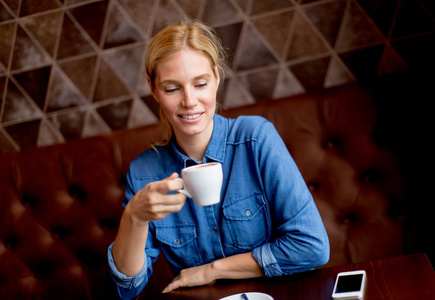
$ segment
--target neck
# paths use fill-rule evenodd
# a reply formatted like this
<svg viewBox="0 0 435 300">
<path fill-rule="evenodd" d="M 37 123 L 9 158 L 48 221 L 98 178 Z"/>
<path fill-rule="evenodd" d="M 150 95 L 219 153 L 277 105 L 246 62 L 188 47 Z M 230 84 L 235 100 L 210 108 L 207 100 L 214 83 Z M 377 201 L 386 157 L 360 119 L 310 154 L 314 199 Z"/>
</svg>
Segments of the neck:
<svg viewBox="0 0 435 300">
<path fill-rule="evenodd" d="M 178 145 L 183 153 L 190 158 L 198 162 L 202 162 L 207 148 L 209 143 L 211 139 L 213 128 L 213 121 L 210 126 L 205 131 L 200 134 L 186 137 L 180 137 L 176 135 Z"/>
</svg>

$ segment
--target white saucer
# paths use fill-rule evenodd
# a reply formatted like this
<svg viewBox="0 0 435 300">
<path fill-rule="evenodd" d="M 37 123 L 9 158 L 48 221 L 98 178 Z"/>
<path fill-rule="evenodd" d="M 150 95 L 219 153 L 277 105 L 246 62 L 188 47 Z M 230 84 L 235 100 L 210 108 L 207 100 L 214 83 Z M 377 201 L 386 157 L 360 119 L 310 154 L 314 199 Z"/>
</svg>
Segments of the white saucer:
<svg viewBox="0 0 435 300">
<path fill-rule="evenodd" d="M 263 293 L 253 292 L 248 292 L 244 293 L 247 296 L 249 300 L 274 300 L 271 296 Z M 242 300 L 242 298 L 241 296 L 243 293 L 239 293 L 239 294 L 232 295 L 219 299 L 220 300 Z"/>
</svg>

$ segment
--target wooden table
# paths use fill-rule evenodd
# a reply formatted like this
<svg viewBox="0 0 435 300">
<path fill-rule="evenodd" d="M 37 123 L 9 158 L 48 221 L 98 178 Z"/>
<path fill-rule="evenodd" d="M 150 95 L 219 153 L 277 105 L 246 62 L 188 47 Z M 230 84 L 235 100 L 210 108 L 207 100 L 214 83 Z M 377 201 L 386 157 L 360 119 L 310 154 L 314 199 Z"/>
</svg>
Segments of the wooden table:
<svg viewBox="0 0 435 300">
<path fill-rule="evenodd" d="M 396 300 L 405 299 L 435 299 L 435 272 L 429 260 L 425 254 L 416 254 L 391 258 L 380 259 L 371 261 L 317 269 L 303 273 L 273 278 L 261 278 L 245 280 L 221 280 L 210 286 L 182 289 L 166 294 L 160 294 L 157 290 L 161 291 L 160 287 L 146 296 L 139 297 L 140 300 L 151 299 L 218 299 L 230 295 L 245 292 L 262 292 L 270 295 L 276 300 L 295 300 L 300 299 L 315 300 L 330 299 L 337 272 L 364 269 L 367 273 L 367 286 L 364 300 L 379 299 L 392 299 Z"/>
</svg>

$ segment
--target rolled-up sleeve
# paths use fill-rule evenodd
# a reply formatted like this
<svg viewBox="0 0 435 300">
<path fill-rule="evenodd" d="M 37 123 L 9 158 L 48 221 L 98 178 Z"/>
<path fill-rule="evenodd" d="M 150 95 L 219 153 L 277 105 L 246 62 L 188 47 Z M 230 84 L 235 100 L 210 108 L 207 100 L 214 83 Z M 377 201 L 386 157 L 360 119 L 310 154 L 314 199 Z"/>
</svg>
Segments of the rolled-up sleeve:
<svg viewBox="0 0 435 300">
<path fill-rule="evenodd" d="M 134 276 L 127 276 L 119 271 L 116 266 L 113 257 L 112 252 L 113 242 L 108 249 L 108 267 L 110 276 L 117 286 L 118 293 L 121 299 L 133 299 L 141 292 L 147 281 L 148 268 L 145 263 L 144 265 L 139 273 Z"/>
<path fill-rule="evenodd" d="M 269 243 L 254 249 L 252 254 L 257 263 L 263 268 L 266 277 L 274 277 L 283 275 L 283 273 L 277 261 L 272 253 L 270 249 L 270 245 Z"/>
<path fill-rule="evenodd" d="M 137 288 L 143 281 L 147 274 L 147 268 L 145 264 L 144 265 L 141 270 L 137 275 L 131 277 L 127 276 L 119 271 L 116 267 L 113 257 L 112 252 L 113 243 L 109 246 L 108 251 L 108 261 L 109 269 L 111 276 L 117 285 L 124 288 L 128 289 Z"/>
</svg>

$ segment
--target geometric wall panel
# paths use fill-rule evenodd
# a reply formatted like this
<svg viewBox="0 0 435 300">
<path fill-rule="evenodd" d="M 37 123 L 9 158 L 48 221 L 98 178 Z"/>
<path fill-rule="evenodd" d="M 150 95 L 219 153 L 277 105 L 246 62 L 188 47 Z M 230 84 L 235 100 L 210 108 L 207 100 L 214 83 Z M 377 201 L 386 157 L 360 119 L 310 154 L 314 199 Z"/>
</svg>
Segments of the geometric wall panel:
<svg viewBox="0 0 435 300">
<path fill-rule="evenodd" d="M 12 122 L 16 122 L 20 120 L 28 120 L 34 118 L 39 118 L 42 116 L 30 99 L 16 85 L 10 79 L 6 86 L 6 93 L 4 101 L 2 104 L 4 111 L 2 115 L 2 122 L 5 123 Z"/>
<path fill-rule="evenodd" d="M 304 11 L 309 19 L 313 24 L 318 31 L 322 34 L 331 47 L 334 47 L 337 36 L 342 22 L 344 11 L 346 7 L 346 1 L 332 1 L 330 2 L 325 2 L 318 5 L 308 6 L 304 7 Z"/>
<path fill-rule="evenodd" d="M 11 70 L 13 71 L 21 69 L 27 69 L 35 67 L 39 67 L 49 62 L 49 58 L 42 51 L 22 28 L 21 26 L 17 26 L 11 66 Z"/>
<path fill-rule="evenodd" d="M 57 55 L 57 59 L 63 59 L 72 57 L 84 54 L 94 53 L 95 51 L 90 42 L 90 38 L 86 36 L 86 34 L 71 18 L 68 14 L 64 14 L 63 25 L 61 31 Z"/>
<path fill-rule="evenodd" d="M 340 57 L 357 79 L 359 81 L 367 82 L 372 78 L 376 77 L 381 60 L 384 49 L 384 45 L 381 45 L 372 47 L 360 49 L 353 51 L 342 53 L 341 52 Z"/>
<path fill-rule="evenodd" d="M 267 15 L 266 16 L 253 19 L 253 22 L 255 26 L 259 31 L 272 48 L 278 57 L 282 57 L 285 50 L 287 38 L 289 35 L 293 19 L 294 11 L 285 11 L 277 14 Z"/>
<path fill-rule="evenodd" d="M 98 55 L 92 55 L 90 56 L 80 57 L 65 61 L 59 62 L 58 64 L 62 70 L 71 81 L 78 89 L 86 99 L 90 100 L 92 99 L 94 82 L 95 82 L 95 72 L 98 59 Z"/>
<path fill-rule="evenodd" d="M 96 86 L 94 95 L 93 100 L 95 102 L 119 97 L 129 95 L 129 91 L 119 77 L 103 58 L 101 60 L 98 73 L 97 78 Z"/>
<path fill-rule="evenodd" d="M 421 5 L 418 1 L 406 0 L 402 0 L 395 22 L 395 26 L 392 35 L 393 38 L 398 37 L 402 37 L 428 32 L 433 32 L 435 29 L 435 23 L 433 17 L 428 12 L 426 8 Z"/>
<path fill-rule="evenodd" d="M 63 12 L 58 10 L 49 12 L 43 14 L 33 15 L 27 18 L 21 19 L 24 26 L 41 46 L 43 47 L 52 58 L 54 56 L 58 41 L 58 33 L 63 20 Z"/>
<path fill-rule="evenodd" d="M 321 89 L 324 85 L 325 79 L 330 61 L 330 57 L 326 57 L 312 60 L 293 65 L 289 67 L 291 71 L 299 80 L 305 89 L 305 90 L 316 89 Z"/>
<path fill-rule="evenodd" d="M 51 76 L 51 80 L 50 87 L 48 91 L 49 93 L 47 99 L 47 112 L 52 112 L 74 107 L 80 106 L 85 104 L 85 100 L 81 95 L 76 87 L 72 84 L 70 82 L 67 77 L 56 68 L 52 71 Z"/>
<path fill-rule="evenodd" d="M 144 63 L 144 56 L 143 54 L 146 47 L 142 44 L 136 44 L 131 47 L 116 48 L 111 51 L 106 51 L 107 60 L 119 74 L 121 79 L 132 89 L 135 90 L 137 87 L 141 69 L 135 67 Z"/>
<path fill-rule="evenodd" d="M 328 46 L 324 41 L 321 36 L 313 26 L 310 26 L 308 19 L 300 14 L 295 14 L 294 18 L 293 27 L 293 31 L 289 38 L 290 39 L 289 44 L 290 44 L 286 59 L 289 61 L 299 59 L 306 57 L 310 57 L 319 55 L 328 54 L 329 50 Z"/>
<path fill-rule="evenodd" d="M 221 24 L 225 24 L 229 22 L 233 23 L 242 20 L 242 15 L 238 11 L 236 7 L 228 0 L 210 0 L 206 2 L 202 20 L 211 26 L 217 26 Z"/>
<path fill-rule="evenodd" d="M 51 67 L 47 66 L 42 68 L 34 69 L 24 72 L 16 74 L 13 76 L 25 91 L 40 109 L 44 111 L 45 100 L 47 92 L 47 89 L 50 77 Z"/>
<path fill-rule="evenodd" d="M 74 18 L 79 24 L 93 40 L 97 45 L 100 45 L 105 18 L 107 12 L 107 8 L 109 1 L 102 1 L 100 2 L 92 3 L 88 5 L 74 7 L 69 10 Z"/>
<path fill-rule="evenodd" d="M 383 42 L 383 36 L 370 19 L 356 3 L 349 2 L 345 10 L 339 34 L 335 44 L 335 49 L 339 50 L 345 50 L 368 46 Z"/>
<path fill-rule="evenodd" d="M 143 41 L 144 39 L 138 29 L 130 19 L 125 11 L 122 10 L 120 6 L 113 4 L 109 13 L 104 44 L 104 49 L 133 43 Z"/>
<path fill-rule="evenodd" d="M 63 142 L 70 139 L 98 135 L 121 129 L 148 125 L 158 121 L 158 105 L 151 96 L 144 70 L 144 57 L 149 42 L 154 32 L 166 24 L 188 16 L 202 20 L 216 30 L 228 52 L 228 67 L 217 101 L 225 108 L 250 104 L 265 98 L 277 98 L 304 93 L 312 89 L 327 88 L 356 81 L 368 81 L 380 75 L 408 70 L 431 74 L 435 68 L 435 4 L 429 0 L 330 0 L 326 1 L 306 0 L 109 0 L 0 0 L 0 153 Z"/>
<path fill-rule="evenodd" d="M 278 62 L 265 43 L 265 42 L 260 35 L 254 28 L 248 25 L 245 25 L 244 32 L 244 42 L 239 47 L 238 52 L 236 55 L 236 61 L 235 66 L 237 71 L 241 71 L 271 65 L 277 64 Z"/>
</svg>

